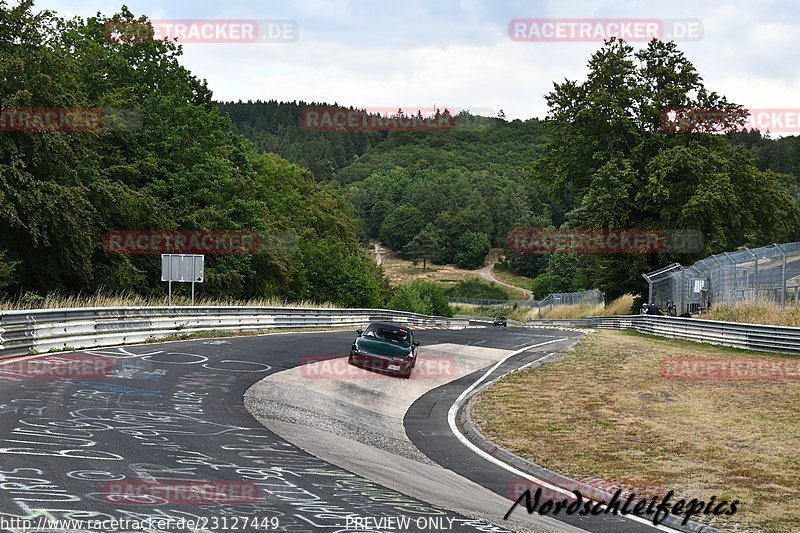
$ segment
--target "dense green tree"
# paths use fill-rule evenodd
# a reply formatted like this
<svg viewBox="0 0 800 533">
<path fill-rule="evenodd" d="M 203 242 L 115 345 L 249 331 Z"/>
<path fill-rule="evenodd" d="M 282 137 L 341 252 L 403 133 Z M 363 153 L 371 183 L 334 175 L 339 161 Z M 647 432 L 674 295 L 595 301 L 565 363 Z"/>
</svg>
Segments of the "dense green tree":
<svg viewBox="0 0 800 533">
<path fill-rule="evenodd" d="M 392 211 L 384 220 L 381 226 L 380 233 L 380 239 L 390 247 L 396 250 L 402 250 L 422 229 L 425 225 L 425 221 L 420 211 L 416 207 L 408 205 L 401 205 Z"/>
<path fill-rule="evenodd" d="M 723 137 L 709 133 L 744 121 L 741 107 L 706 89 L 694 67 L 673 43 L 654 41 L 638 51 L 618 40 L 611 40 L 591 57 L 586 82 L 567 81 L 558 84 L 546 98 L 550 109 L 552 137 L 545 154 L 533 167 L 532 176 L 548 188 L 552 200 L 563 208 L 566 227 L 605 229 L 623 228 L 700 230 L 705 236 L 705 248 L 700 253 L 677 255 L 664 254 L 645 256 L 632 254 L 596 257 L 592 281 L 612 299 L 625 292 L 641 292 L 643 285 L 640 274 L 676 260 L 687 261 L 747 244 L 763 244 L 791 234 L 798 222 L 798 209 L 775 174 L 758 170 L 753 154 L 741 148 L 735 148 Z M 673 133 L 660 131 L 663 110 L 674 108 L 700 108 L 724 111 L 719 124 L 707 124 L 693 131 Z"/>
<path fill-rule="evenodd" d="M 490 244 L 488 236 L 484 233 L 467 230 L 456 242 L 455 264 L 462 268 L 474 269 L 481 267 L 490 249 Z"/>
<path fill-rule="evenodd" d="M 13 7 L 0 0 L 0 108 L 61 108 L 124 109 L 123 121 L 105 112 L 102 127 L 91 131 L 7 131 L 0 138 L 0 287 L 5 293 L 58 290 L 72 293 L 96 289 L 129 290 L 145 294 L 163 294 L 166 288 L 159 280 L 159 256 L 130 256 L 104 252 L 102 237 L 107 230 L 249 230 L 282 242 L 250 255 L 206 257 L 206 282 L 199 289 L 203 295 L 226 297 L 277 297 L 335 301 L 349 305 L 380 305 L 387 293 L 380 271 L 358 248 L 359 225 L 349 204 L 331 188 L 318 184 L 310 171 L 273 154 L 259 153 L 250 142 L 232 132 L 229 118 L 221 113 L 205 83 L 180 65 L 181 47 L 169 42 L 107 38 L 108 21 L 147 21 L 124 8 L 110 19 L 101 16 L 63 20 L 48 12 L 35 13 L 30 0 L 23 0 Z M 354 138 L 349 155 L 361 153 L 371 135 Z M 330 164 L 336 169 L 350 162 L 341 158 Z"/>
<path fill-rule="evenodd" d="M 441 244 L 439 237 L 433 224 L 428 224 L 405 246 L 406 256 L 416 260 L 423 259 L 423 272 L 425 272 L 428 258 L 435 256 L 441 249 Z"/>
<path fill-rule="evenodd" d="M 16 268 L 20 262 L 10 261 L 6 258 L 5 252 L 0 251 L 0 291 L 12 283 Z"/>
</svg>

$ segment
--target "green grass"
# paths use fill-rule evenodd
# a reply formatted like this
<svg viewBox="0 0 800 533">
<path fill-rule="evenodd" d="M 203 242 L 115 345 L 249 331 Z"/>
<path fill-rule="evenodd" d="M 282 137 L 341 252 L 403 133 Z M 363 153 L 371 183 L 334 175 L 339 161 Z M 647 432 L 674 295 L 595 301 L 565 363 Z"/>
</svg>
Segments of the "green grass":
<svg viewBox="0 0 800 533">
<path fill-rule="evenodd" d="M 492 272 L 494 277 L 501 281 L 527 290 L 532 291 L 534 286 L 534 280 L 531 278 L 512 273 L 512 272 L 500 266 L 495 266 Z"/>
</svg>

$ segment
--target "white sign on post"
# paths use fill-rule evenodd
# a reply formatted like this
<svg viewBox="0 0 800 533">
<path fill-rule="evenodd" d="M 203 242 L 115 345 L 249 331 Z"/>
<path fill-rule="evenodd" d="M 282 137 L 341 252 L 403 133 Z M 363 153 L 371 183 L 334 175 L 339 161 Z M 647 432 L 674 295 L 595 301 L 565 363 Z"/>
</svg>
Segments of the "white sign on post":
<svg viewBox="0 0 800 533">
<path fill-rule="evenodd" d="M 162 266 L 161 281 L 168 281 L 169 306 L 172 306 L 172 282 L 190 282 L 192 285 L 192 292 L 191 301 L 193 306 L 195 293 L 194 286 L 195 283 L 202 283 L 204 280 L 204 255 L 188 254 L 161 254 Z"/>
</svg>

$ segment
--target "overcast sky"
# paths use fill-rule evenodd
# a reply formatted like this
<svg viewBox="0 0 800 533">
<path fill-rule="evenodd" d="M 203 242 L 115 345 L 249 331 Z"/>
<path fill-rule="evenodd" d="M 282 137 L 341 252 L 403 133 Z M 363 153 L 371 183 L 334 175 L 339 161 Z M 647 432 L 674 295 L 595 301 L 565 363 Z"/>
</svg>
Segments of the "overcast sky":
<svg viewBox="0 0 800 533">
<path fill-rule="evenodd" d="M 295 21 L 300 31 L 292 42 L 220 43 L 185 43 L 182 63 L 198 77 L 206 79 L 218 100 L 261 99 L 320 101 L 363 107 L 413 107 L 450 106 L 479 110 L 503 110 L 508 118 L 543 117 L 546 113 L 545 94 L 551 90 L 553 81 L 584 78 L 589 57 L 600 45 L 595 42 L 513 42 L 508 33 L 509 20 L 523 18 L 557 18 L 692 19 L 702 23 L 702 39 L 678 42 L 680 48 L 696 66 L 708 87 L 749 108 L 800 108 L 800 4 L 792 0 L 681 0 L 659 1 L 631 0 L 508 0 L 179 0 L 124 0 L 132 13 L 156 19 L 242 19 Z M 53 10 L 63 16 L 118 13 L 121 4 L 100 0 L 38 0 L 36 8 Z"/>
</svg>

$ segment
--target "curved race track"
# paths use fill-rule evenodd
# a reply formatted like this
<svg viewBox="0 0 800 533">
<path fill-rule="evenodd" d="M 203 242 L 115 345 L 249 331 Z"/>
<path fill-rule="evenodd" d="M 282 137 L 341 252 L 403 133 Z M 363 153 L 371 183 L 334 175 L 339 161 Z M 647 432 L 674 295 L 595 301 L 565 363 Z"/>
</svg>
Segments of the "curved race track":
<svg viewBox="0 0 800 533">
<path fill-rule="evenodd" d="M 322 531 L 503 531 L 515 525 L 501 520 L 508 506 L 497 508 L 495 524 L 440 508 L 352 473 L 307 453 L 263 427 L 244 408 L 242 398 L 246 390 L 265 377 L 297 367 L 305 357 L 337 357 L 347 352 L 354 333 L 342 331 L 199 340 L 82 351 L 62 357 L 103 356 L 114 362 L 109 374 L 99 377 L 61 379 L 21 378 L 9 370 L 14 364 L 1 366 L 0 395 L 0 522 L 4 531 L 22 531 L 15 519 L 32 518 L 34 527 L 40 520 L 75 519 L 83 522 L 57 526 L 63 531 Z M 443 402 L 484 373 L 477 371 L 429 392 L 413 404 L 404 421 L 410 440 L 435 462 L 447 467 L 500 494 L 505 479 L 492 480 L 493 471 L 446 435 L 437 414 Z M 470 329 L 459 331 L 438 330 L 418 331 L 417 338 L 425 345 L 450 343 L 511 351 L 556 335 L 528 330 Z M 159 496 L 143 496 L 130 488 L 174 482 L 201 484 L 210 479 L 250 489 L 247 502 L 220 503 Z M 525 531 L 577 531 L 573 527 L 533 516 Z M 413 521 L 404 529 L 399 522 L 376 520 L 406 516 Z M 346 521 L 354 516 L 372 518 L 372 523 Z M 130 521 L 126 524 L 97 521 L 116 518 Z"/>
</svg>

